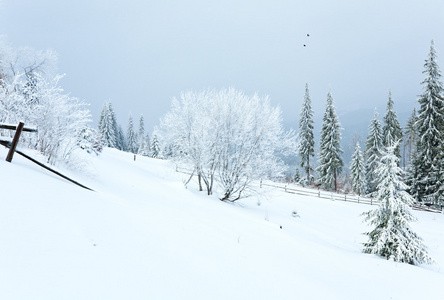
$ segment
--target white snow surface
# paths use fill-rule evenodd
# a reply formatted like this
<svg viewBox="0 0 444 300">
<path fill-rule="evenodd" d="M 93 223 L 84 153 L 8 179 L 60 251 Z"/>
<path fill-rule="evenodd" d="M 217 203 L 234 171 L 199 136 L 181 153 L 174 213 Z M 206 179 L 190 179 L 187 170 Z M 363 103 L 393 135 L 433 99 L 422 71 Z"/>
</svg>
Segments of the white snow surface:
<svg viewBox="0 0 444 300">
<path fill-rule="evenodd" d="M 91 159 L 89 174 L 68 172 L 73 178 L 96 191 L 92 192 L 71 184 L 17 155 L 11 163 L 4 162 L 8 150 L 0 146 L 0 299 L 290 299 L 444 299 L 443 285 L 444 279 L 444 214 L 413 211 L 419 221 L 412 224 L 413 229 L 422 237 L 436 265 L 416 266 L 398 263 L 360 252 L 366 237 L 362 233 L 369 229 L 359 214 L 374 207 L 366 205 L 301 196 L 270 190 L 263 194 L 230 204 L 198 192 L 194 186 L 185 189 L 182 181 L 185 175 L 176 172 L 174 167 L 170 162 L 138 156 L 135 162 L 132 154 L 106 148 L 101 156 Z M 301 217 L 292 217 L 293 210 Z"/>
</svg>

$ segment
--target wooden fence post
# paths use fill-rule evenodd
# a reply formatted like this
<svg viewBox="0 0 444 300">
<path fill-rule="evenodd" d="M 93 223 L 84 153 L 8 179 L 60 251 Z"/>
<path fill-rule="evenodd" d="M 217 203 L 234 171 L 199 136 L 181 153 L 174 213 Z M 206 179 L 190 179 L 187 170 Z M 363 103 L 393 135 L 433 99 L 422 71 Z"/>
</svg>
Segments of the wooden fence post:
<svg viewBox="0 0 444 300">
<path fill-rule="evenodd" d="M 23 129 L 24 124 L 23 122 L 19 122 L 13 139 L 6 159 L 7 162 L 11 162 L 16 148 L 22 131 Z"/>
</svg>

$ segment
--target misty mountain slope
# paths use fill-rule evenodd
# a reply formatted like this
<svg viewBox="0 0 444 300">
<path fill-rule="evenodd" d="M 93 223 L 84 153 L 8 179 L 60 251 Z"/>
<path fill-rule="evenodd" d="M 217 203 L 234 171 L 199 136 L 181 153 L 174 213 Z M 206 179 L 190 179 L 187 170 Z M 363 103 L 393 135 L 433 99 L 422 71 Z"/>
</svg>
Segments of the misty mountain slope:
<svg viewBox="0 0 444 300">
<path fill-rule="evenodd" d="M 230 205 L 198 192 L 192 185 L 185 190 L 182 177 L 169 162 L 141 157 L 133 161 L 133 155 L 106 148 L 101 156 L 91 159 L 91 168 L 95 175 L 72 174 L 78 181 L 96 190 L 91 192 L 64 181 L 16 155 L 11 165 L 4 161 L 6 149 L 0 148 L 0 290 L 3 299 L 391 299 L 441 299 L 441 286 L 444 276 L 440 266 L 444 264 L 444 215 L 421 212 L 415 212 L 420 221 L 413 226 L 429 247 L 438 265 L 417 267 L 397 263 L 361 253 L 361 243 L 366 240 L 362 233 L 367 229 L 359 214 L 372 207 L 314 198 L 298 196 L 269 190 L 265 193 Z M 293 210 L 301 217 L 292 217 Z"/>
</svg>

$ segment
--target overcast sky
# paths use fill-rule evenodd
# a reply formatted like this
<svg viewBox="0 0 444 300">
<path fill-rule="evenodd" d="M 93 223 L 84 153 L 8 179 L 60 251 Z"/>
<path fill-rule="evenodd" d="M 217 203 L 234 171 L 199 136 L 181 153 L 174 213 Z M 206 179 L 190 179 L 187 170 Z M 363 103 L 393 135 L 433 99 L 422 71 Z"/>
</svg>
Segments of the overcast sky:
<svg viewBox="0 0 444 300">
<path fill-rule="evenodd" d="M 327 92 L 331 89 L 342 123 L 347 131 L 352 118 L 368 124 L 374 107 L 383 115 L 390 88 L 399 115 L 409 115 L 421 88 L 423 65 L 433 38 L 444 69 L 444 0 L 324 1 L 234 0 L 215 1 L 207 0 L 173 1 L 127 0 L 0 0 L 0 33 L 6 35 L 13 46 L 28 46 L 38 49 L 53 49 L 59 53 L 59 72 L 68 74 L 61 83 L 66 91 L 90 104 L 93 117 L 96 123 L 104 101 L 111 100 L 118 114 L 118 121 L 126 128 L 129 111 L 136 119 L 142 113 L 150 131 L 158 122 L 159 118 L 168 111 L 171 99 L 187 89 L 198 90 L 210 87 L 220 88 L 233 86 L 250 94 L 270 95 L 273 103 L 282 107 L 285 126 L 296 126 L 303 98 L 305 82 L 309 82 L 316 119 L 320 119 L 324 111 Z M 315 130 L 321 129 L 318 121 Z"/>
</svg>

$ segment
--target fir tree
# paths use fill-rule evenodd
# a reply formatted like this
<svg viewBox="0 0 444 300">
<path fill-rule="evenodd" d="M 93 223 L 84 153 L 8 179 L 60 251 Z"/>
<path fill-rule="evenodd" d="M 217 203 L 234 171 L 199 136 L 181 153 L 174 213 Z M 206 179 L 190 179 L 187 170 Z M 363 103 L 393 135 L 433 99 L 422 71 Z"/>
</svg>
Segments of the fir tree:
<svg viewBox="0 0 444 300">
<path fill-rule="evenodd" d="M 127 149 L 126 141 L 125 137 L 124 132 L 121 125 L 120 124 L 116 124 L 117 130 L 117 143 L 116 148 L 123 151 L 126 151 Z"/>
<path fill-rule="evenodd" d="M 159 142 L 156 135 L 153 135 L 153 139 L 151 144 L 150 153 L 151 151 L 150 156 L 153 158 L 160 158 L 160 149 Z"/>
<path fill-rule="evenodd" d="M 105 102 L 103 106 L 101 114 L 99 120 L 98 129 L 102 137 L 102 142 L 104 146 L 113 148 L 117 148 L 118 138 L 117 139 L 118 133 L 117 125 L 114 112 L 111 103 Z"/>
<path fill-rule="evenodd" d="M 370 194 L 374 193 L 376 191 L 378 183 L 378 178 L 376 174 L 376 170 L 379 164 L 381 157 L 383 149 L 382 132 L 381 124 L 377 118 L 378 114 L 375 108 L 374 117 L 370 123 L 369 130 L 369 134 L 366 140 L 365 160 L 365 164 L 367 188 L 367 193 Z"/>
<path fill-rule="evenodd" d="M 314 157 L 314 143 L 315 145 L 313 130 L 313 111 L 311 107 L 311 98 L 309 94 L 308 82 L 305 88 L 305 92 L 304 101 L 302 109 L 300 116 L 299 127 L 299 147 L 298 151 L 301 158 L 301 167 L 305 170 L 306 176 L 306 184 L 310 184 L 313 180 L 313 176 L 310 172 L 314 171 L 313 170 L 310 164 L 310 157 Z"/>
<path fill-rule="evenodd" d="M 423 93 L 418 100 L 420 107 L 418 114 L 417 126 L 419 137 L 417 144 L 416 155 L 413 163 L 417 176 L 412 189 L 417 191 L 418 201 L 425 201 L 437 204 L 441 204 L 441 197 L 438 192 L 439 188 L 437 184 L 443 172 L 443 156 L 442 151 L 443 147 L 444 129 L 443 122 L 444 118 L 443 109 L 443 99 L 442 94 L 443 90 L 443 86 L 440 80 L 441 74 L 437 62 L 437 57 L 433 41 L 432 41 L 429 54 L 424 64 L 425 70 L 422 72 L 426 75 L 426 79 L 421 83 L 423 86 Z"/>
<path fill-rule="evenodd" d="M 144 122 L 144 118 L 142 114 L 139 119 L 139 125 L 137 137 L 138 139 L 138 151 L 142 152 L 141 149 L 145 147 L 146 147 L 145 133 Z"/>
<path fill-rule="evenodd" d="M 366 221 L 375 228 L 366 234 L 369 238 L 368 242 L 364 244 L 363 252 L 378 255 L 388 259 L 393 258 L 394 261 L 416 265 L 424 263 L 432 263 L 433 261 L 427 252 L 426 248 L 423 244 L 421 238 L 414 233 L 410 227 L 409 222 L 417 220 L 411 213 L 409 205 L 415 200 L 405 191 L 407 187 L 401 180 L 401 175 L 402 171 L 398 165 L 399 160 L 395 153 L 396 143 L 387 149 L 382 158 L 377 173 L 380 179 L 380 183 L 378 187 L 377 199 L 381 202 L 377 209 L 364 213 Z"/>
<path fill-rule="evenodd" d="M 343 162 L 341 156 L 342 150 L 340 146 L 341 136 L 340 130 L 341 130 L 340 124 L 334 108 L 331 92 L 329 92 L 327 96 L 326 110 L 323 118 L 323 122 L 321 132 L 320 146 L 319 161 L 319 165 L 317 169 L 319 176 L 318 182 L 325 188 L 330 189 L 333 185 L 334 190 L 337 190 L 337 176 L 342 172 Z"/>
<path fill-rule="evenodd" d="M 386 113 L 383 119 L 384 123 L 383 130 L 383 144 L 385 148 L 392 144 L 401 140 L 402 138 L 402 130 L 395 111 L 394 110 L 394 102 L 391 95 L 391 91 L 389 91 L 389 96 L 387 104 Z M 398 146 L 395 150 L 395 155 L 399 158 L 401 157 L 400 144 Z"/>
<path fill-rule="evenodd" d="M 406 151 L 407 151 L 406 155 L 407 165 L 409 165 L 412 161 L 412 157 L 414 152 L 416 148 L 416 145 L 418 141 L 417 120 L 417 118 L 416 109 L 414 108 L 411 115 L 408 120 L 405 128 L 404 137 L 404 144 L 407 149 Z"/>
<path fill-rule="evenodd" d="M 366 192 L 366 185 L 365 170 L 364 159 L 360 148 L 359 141 L 356 145 L 354 153 L 352 159 L 350 169 L 350 173 L 352 188 L 353 191 L 359 195 L 360 195 Z"/>
<path fill-rule="evenodd" d="M 299 169 L 300 168 L 296 167 L 294 177 L 293 175 L 293 179 L 295 183 L 299 183 L 301 182 L 301 178 Z"/>
<path fill-rule="evenodd" d="M 138 153 L 137 152 L 137 141 L 136 136 L 134 130 L 133 124 L 133 120 L 131 114 L 129 116 L 127 132 L 127 147 L 128 151 L 134 154 Z"/>
</svg>

